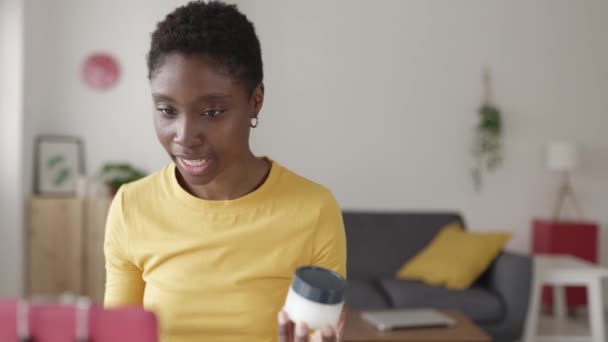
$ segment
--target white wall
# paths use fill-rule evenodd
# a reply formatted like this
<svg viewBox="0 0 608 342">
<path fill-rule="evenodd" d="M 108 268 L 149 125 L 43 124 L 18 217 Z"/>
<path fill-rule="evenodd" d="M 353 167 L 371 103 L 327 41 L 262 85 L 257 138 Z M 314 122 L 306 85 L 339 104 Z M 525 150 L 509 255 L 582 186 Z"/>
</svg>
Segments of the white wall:
<svg viewBox="0 0 608 342">
<path fill-rule="evenodd" d="M 553 139 L 575 140 L 584 147 L 583 166 L 573 179 L 587 216 L 608 228 L 608 141 L 604 132 L 608 124 L 608 3 L 601 0 L 484 1 L 480 0 L 443 1 L 434 0 L 388 1 L 238 1 L 239 5 L 254 22 L 261 37 L 265 63 L 267 97 L 260 124 L 253 137 L 256 150 L 331 188 L 344 208 L 399 209 L 454 209 L 462 211 L 473 230 L 505 229 L 515 233 L 509 247 L 519 251 L 528 251 L 530 218 L 549 214 L 557 179 L 544 169 L 542 146 Z M 126 160 L 152 171 L 167 161 L 153 134 L 144 60 L 154 22 L 181 1 L 112 1 L 30 0 L 27 12 L 26 39 L 26 151 L 31 152 L 31 138 L 38 133 L 78 134 L 86 139 L 89 169 L 96 170 L 104 160 Z M 504 113 L 506 128 L 506 162 L 500 171 L 488 177 L 482 194 L 475 193 L 471 185 L 469 147 L 481 94 L 480 69 L 484 63 L 493 67 L 496 101 Z M 119 87 L 108 93 L 94 93 L 83 87 L 79 79 L 79 68 L 87 53 L 101 49 L 116 53 L 125 70 Z M 603 262 L 608 263 L 608 248 L 602 250 Z M 31 167 L 30 155 L 26 156 L 26 166 Z"/>
<path fill-rule="evenodd" d="M 23 285 L 23 201 L 22 178 L 22 124 L 23 116 L 22 111 L 23 77 L 22 71 L 23 61 L 23 5 L 21 0 L 0 0 L 0 156 L 1 160 L 0 175 L 0 297 L 21 295 Z"/>
<path fill-rule="evenodd" d="M 585 147 L 584 164 L 573 180 L 588 218 L 599 221 L 608 227 L 608 140 L 604 131 L 608 126 L 608 38 L 608 4 L 604 1 L 570 1 L 566 0 L 522 1 L 291 1 L 270 0 L 259 2 L 242 2 L 242 8 L 254 22 L 261 37 L 266 65 L 267 102 L 256 137 L 257 149 L 269 154 L 302 173 L 330 186 L 344 207 L 384 209 L 461 209 L 472 228 L 478 230 L 506 229 L 515 233 L 509 247 L 526 252 L 529 247 L 529 222 L 532 217 L 549 215 L 557 178 L 545 171 L 542 150 L 545 143 L 554 139 L 575 140 Z M 503 169 L 488 177 L 482 193 L 476 195 L 471 184 L 469 148 L 481 95 L 480 69 L 485 63 L 492 67 L 494 77 L 496 101 L 504 113 L 506 160 Z"/>
<path fill-rule="evenodd" d="M 242 8 L 255 24 L 261 38 L 266 66 L 267 99 L 255 140 L 257 149 L 274 157 L 301 173 L 329 186 L 344 208 L 411 210 L 460 209 L 472 230 L 508 230 L 514 234 L 508 248 L 523 252 L 530 251 L 530 218 L 550 216 L 558 178 L 544 169 L 543 148 L 547 142 L 558 139 L 575 141 L 583 147 L 582 164 L 573 181 L 587 218 L 601 223 L 600 257 L 603 264 L 608 265 L 608 104 L 608 2 L 600 0 L 587 1 L 545 0 L 532 2 L 524 0 L 499 1 L 471 0 L 455 1 L 427 0 L 405 1 L 293 1 L 268 0 L 264 1 L 241 1 Z M 506 158 L 503 169 L 487 178 L 482 194 L 474 193 L 470 178 L 470 142 L 481 97 L 480 71 L 483 65 L 489 65 L 493 71 L 495 98 L 504 115 Z"/>
<path fill-rule="evenodd" d="M 26 160 L 27 169 L 31 170 L 32 163 L 31 152 L 34 148 L 32 142 L 37 134 L 61 134 L 76 135 L 84 138 L 89 171 L 93 173 L 98 170 L 102 162 L 110 160 L 127 160 L 147 170 L 155 170 L 167 162 L 154 135 L 151 116 L 152 110 L 146 75 L 145 58 L 149 44 L 149 36 L 155 25 L 169 10 L 187 1 L 145 1 L 141 0 L 125 1 L 118 0 L 102 1 L 57 0 L 51 2 L 44 0 L 29 0 L 27 11 L 26 56 L 26 136 L 28 156 Z M 121 80 L 117 87 L 107 92 L 92 91 L 83 85 L 80 72 L 83 62 L 88 55 L 98 51 L 111 53 L 117 57 L 122 67 Z M 27 180 L 33 178 L 29 173 Z"/>
</svg>

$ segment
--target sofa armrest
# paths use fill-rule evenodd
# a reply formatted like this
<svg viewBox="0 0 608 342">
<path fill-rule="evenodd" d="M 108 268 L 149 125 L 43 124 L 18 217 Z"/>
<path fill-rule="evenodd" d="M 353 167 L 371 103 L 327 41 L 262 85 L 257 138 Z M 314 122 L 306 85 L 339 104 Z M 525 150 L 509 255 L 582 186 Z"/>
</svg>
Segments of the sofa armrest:
<svg viewBox="0 0 608 342">
<path fill-rule="evenodd" d="M 533 265 L 532 259 L 528 256 L 507 252 L 502 252 L 493 263 L 489 270 L 486 278 L 489 289 L 499 295 L 503 301 L 505 306 L 505 318 L 504 323 L 517 331 L 522 331 L 526 318 L 531 288 Z"/>
</svg>

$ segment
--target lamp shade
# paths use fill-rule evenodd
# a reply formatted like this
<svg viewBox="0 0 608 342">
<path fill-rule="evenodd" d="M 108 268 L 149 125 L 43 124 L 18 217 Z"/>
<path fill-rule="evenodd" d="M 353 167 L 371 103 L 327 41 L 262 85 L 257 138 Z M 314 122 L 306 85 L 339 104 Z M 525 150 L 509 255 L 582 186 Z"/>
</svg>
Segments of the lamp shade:
<svg viewBox="0 0 608 342">
<path fill-rule="evenodd" d="M 578 158 L 577 149 L 574 143 L 568 142 L 552 142 L 548 145 L 547 152 L 547 168 L 552 171 L 572 171 L 577 167 L 578 163 Z"/>
</svg>

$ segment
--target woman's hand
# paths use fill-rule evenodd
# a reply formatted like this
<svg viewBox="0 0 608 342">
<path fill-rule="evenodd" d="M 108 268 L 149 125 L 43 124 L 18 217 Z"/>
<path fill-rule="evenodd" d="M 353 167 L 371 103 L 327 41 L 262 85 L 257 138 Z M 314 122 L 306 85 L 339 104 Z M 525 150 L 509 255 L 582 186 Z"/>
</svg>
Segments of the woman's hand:
<svg viewBox="0 0 608 342">
<path fill-rule="evenodd" d="M 326 326 L 321 329 L 316 331 L 312 336 L 309 336 L 309 327 L 304 323 L 295 323 L 291 321 L 288 315 L 285 311 L 281 311 L 278 316 L 278 330 L 279 342 L 338 342 L 342 340 L 343 331 L 346 315 L 345 309 L 342 313 L 337 327 Z"/>
</svg>

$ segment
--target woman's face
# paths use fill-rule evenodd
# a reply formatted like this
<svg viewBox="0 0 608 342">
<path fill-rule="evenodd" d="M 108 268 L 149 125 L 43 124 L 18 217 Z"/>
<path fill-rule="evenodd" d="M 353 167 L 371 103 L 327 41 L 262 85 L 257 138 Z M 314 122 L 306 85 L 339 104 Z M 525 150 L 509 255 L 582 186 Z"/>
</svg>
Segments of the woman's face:
<svg viewBox="0 0 608 342">
<path fill-rule="evenodd" d="M 237 167 L 251 155 L 249 144 L 250 119 L 257 116 L 263 101 L 263 86 L 258 86 L 251 96 L 243 84 L 234 80 L 226 74 L 218 71 L 217 66 L 208 59 L 199 56 L 176 54 L 172 54 L 167 57 L 164 63 L 153 75 L 150 82 L 154 106 L 154 123 L 158 139 L 176 165 L 184 180 L 191 185 L 205 185 L 211 182 L 226 169 Z"/>
</svg>

